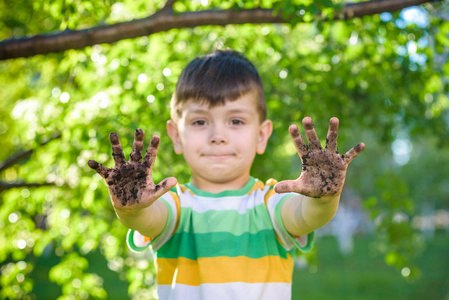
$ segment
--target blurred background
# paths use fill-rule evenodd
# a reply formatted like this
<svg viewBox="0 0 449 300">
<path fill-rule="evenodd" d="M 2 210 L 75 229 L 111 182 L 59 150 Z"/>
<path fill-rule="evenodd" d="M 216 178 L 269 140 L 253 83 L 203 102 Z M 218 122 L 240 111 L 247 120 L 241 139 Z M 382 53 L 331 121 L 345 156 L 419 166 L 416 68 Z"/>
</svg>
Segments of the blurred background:
<svg viewBox="0 0 449 300">
<path fill-rule="evenodd" d="M 31 56 L 0 60 L 0 273 L 0 299 L 155 299 L 155 270 L 151 251 L 136 254 L 128 250 L 125 240 L 127 229 L 116 219 L 103 179 L 87 166 L 88 159 L 94 159 L 109 167 L 113 166 L 108 134 L 117 131 L 128 158 L 135 129 L 144 128 L 148 144 L 152 134 L 160 135 L 162 140 L 153 174 L 156 182 L 173 175 L 181 182 L 189 182 L 190 173 L 181 156 L 175 155 L 164 127 L 170 115 L 169 101 L 180 72 L 191 59 L 217 49 L 231 48 L 244 53 L 257 67 L 264 81 L 269 117 L 274 122 L 274 131 L 265 154 L 256 158 L 252 174 L 261 180 L 298 178 L 301 164 L 287 130 L 290 123 L 300 125 L 303 117 L 311 115 L 324 146 L 329 119 L 334 116 L 340 119 L 339 150 L 342 154 L 362 140 L 366 145 L 365 151 L 351 163 L 338 213 L 332 222 L 318 231 L 314 251 L 297 255 L 293 280 L 293 299 L 449 299 L 449 60 L 449 6 L 447 1 L 436 1 L 389 12 L 370 13 L 363 17 L 336 18 L 347 4 L 341 1 L 271 0 L 249 1 L 171 1 L 174 15 L 192 12 L 232 10 L 236 13 L 260 7 L 281 13 L 289 22 L 180 28 L 75 50 Z M 83 29 L 148 17 L 161 9 L 166 1 L 64 0 L 49 1 L 1 0 L 0 6 L 0 49 L 13 38 Z"/>
</svg>

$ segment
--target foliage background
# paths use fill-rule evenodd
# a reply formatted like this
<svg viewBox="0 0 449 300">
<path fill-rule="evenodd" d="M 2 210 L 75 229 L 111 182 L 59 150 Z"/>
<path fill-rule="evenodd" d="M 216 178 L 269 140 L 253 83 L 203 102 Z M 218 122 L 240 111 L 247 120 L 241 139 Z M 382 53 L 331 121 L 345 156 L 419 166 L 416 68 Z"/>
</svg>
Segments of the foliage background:
<svg viewBox="0 0 449 300">
<path fill-rule="evenodd" d="M 314 16 L 314 12 L 326 8 L 329 13 L 334 9 L 331 2 L 291 1 L 266 1 L 176 1 L 174 8 L 178 12 L 211 8 L 251 8 L 256 6 L 285 8 L 297 12 L 292 24 L 281 24 L 210 26 L 173 30 L 139 38 L 58 53 L 0 62 L 0 100 L 1 162 L 19 151 L 34 149 L 32 154 L 1 172 L 1 182 L 49 183 L 53 186 L 11 188 L 0 191 L 0 299 L 31 299 L 36 297 L 36 286 L 47 279 L 36 279 L 35 263 L 51 256 L 49 278 L 61 288 L 60 299 L 106 298 L 106 273 L 96 273 L 88 264 L 96 259 L 105 260 L 109 268 L 129 283 L 128 293 L 136 298 L 154 293 L 154 269 L 150 253 L 131 254 L 125 243 L 126 230 L 117 219 L 108 198 L 107 189 L 100 177 L 87 167 L 87 160 L 94 159 L 108 166 L 113 165 L 108 137 L 110 132 L 117 131 L 128 156 L 135 128 L 144 128 L 148 142 L 152 134 L 160 134 L 162 139 L 154 174 L 155 182 L 174 174 L 181 183 L 189 180 L 189 171 L 182 158 L 173 153 L 165 128 L 169 115 L 169 101 L 179 74 L 188 61 L 213 49 L 232 48 L 245 54 L 258 68 L 264 81 L 270 118 L 274 121 L 274 131 L 266 153 L 255 160 L 253 175 L 263 180 L 270 178 L 289 179 L 299 177 L 300 163 L 287 131 L 290 123 L 298 124 L 305 115 L 311 116 L 323 141 L 326 134 L 328 121 L 333 115 L 340 118 L 339 150 L 343 152 L 362 140 L 368 147 L 351 165 L 345 186 L 361 197 L 365 208 L 377 227 L 371 241 L 377 255 L 399 273 L 407 274 L 403 280 L 420 280 L 420 270 L 414 262 L 426 248 L 426 242 L 412 223 L 413 218 L 430 207 L 437 210 L 448 210 L 449 179 L 448 80 L 449 13 L 446 1 L 416 8 L 424 18 L 424 22 L 408 22 L 404 11 L 344 20 L 327 21 Z M 77 29 L 145 17 L 163 7 L 164 1 L 65 0 L 51 1 L 0 1 L 0 39 L 70 29 Z M 313 253 L 308 263 L 315 264 Z M 43 145 L 57 134 L 61 136 Z"/>
</svg>

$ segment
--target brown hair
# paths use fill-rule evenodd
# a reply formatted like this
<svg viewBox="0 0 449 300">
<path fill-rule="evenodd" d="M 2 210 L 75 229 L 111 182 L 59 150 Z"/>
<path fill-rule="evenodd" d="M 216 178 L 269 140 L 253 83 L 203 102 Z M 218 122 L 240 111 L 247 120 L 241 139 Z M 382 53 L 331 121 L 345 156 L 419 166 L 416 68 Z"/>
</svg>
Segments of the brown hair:
<svg viewBox="0 0 449 300">
<path fill-rule="evenodd" d="M 258 101 L 258 108 L 260 123 L 266 119 L 266 105 L 262 82 L 259 74 L 255 66 L 242 54 L 233 50 L 218 50 L 209 54 L 196 58 L 189 63 L 182 72 L 177 82 L 176 89 L 171 101 L 171 116 L 174 121 L 182 115 L 182 104 L 191 100 L 201 103 L 207 103 L 211 107 L 223 105 L 228 101 L 233 101 L 249 92 L 253 91 L 257 93 Z"/>
</svg>

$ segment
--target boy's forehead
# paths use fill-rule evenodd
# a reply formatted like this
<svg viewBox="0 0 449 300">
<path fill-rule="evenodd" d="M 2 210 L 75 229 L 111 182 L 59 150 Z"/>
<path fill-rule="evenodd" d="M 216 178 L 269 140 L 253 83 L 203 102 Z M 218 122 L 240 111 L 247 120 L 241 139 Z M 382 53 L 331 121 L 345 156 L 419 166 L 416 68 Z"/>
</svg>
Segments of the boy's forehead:
<svg viewBox="0 0 449 300">
<path fill-rule="evenodd" d="M 183 104 L 181 109 L 183 113 L 206 112 L 213 110 L 215 111 L 232 112 L 232 111 L 239 112 L 257 113 L 258 107 L 258 103 L 257 96 L 253 93 L 247 93 L 234 100 L 226 100 L 223 104 L 219 104 L 213 105 L 208 100 L 203 100 L 189 99 Z"/>
</svg>

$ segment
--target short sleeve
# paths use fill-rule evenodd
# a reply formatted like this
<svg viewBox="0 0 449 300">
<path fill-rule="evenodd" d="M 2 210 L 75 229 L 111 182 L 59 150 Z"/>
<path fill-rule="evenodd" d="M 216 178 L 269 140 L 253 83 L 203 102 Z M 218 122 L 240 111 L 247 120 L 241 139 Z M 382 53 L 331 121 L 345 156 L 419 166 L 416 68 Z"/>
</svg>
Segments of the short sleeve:
<svg viewBox="0 0 449 300">
<path fill-rule="evenodd" d="M 141 234 L 137 231 L 129 229 L 127 236 L 127 242 L 128 246 L 131 250 L 135 252 L 139 252 L 144 250 L 151 246 L 152 250 L 157 250 L 169 240 L 172 236 L 176 228 L 178 222 L 179 216 L 179 206 L 180 208 L 179 198 L 176 193 L 172 192 L 167 192 L 158 200 L 162 201 L 167 208 L 168 214 L 167 222 L 163 230 L 157 237 L 153 238 L 146 237 Z"/>
<path fill-rule="evenodd" d="M 273 195 L 268 199 L 267 203 L 267 207 L 274 229 L 276 234 L 286 250 L 289 251 L 295 248 L 299 249 L 303 252 L 307 252 L 311 250 L 313 246 L 314 236 L 314 232 L 301 236 L 294 236 L 289 233 L 286 229 L 283 222 L 281 214 L 281 209 L 283 204 L 287 199 L 295 196 L 295 193 L 287 193 L 279 194 L 273 193 Z"/>
</svg>

